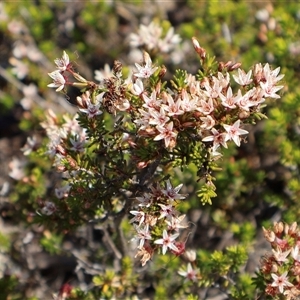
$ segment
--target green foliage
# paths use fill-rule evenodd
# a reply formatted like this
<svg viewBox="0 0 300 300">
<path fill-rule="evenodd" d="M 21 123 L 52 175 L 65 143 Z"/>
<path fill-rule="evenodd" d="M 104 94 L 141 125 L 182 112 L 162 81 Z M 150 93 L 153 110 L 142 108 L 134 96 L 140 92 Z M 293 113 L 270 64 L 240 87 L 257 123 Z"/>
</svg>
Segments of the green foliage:
<svg viewBox="0 0 300 300">
<path fill-rule="evenodd" d="M 201 202 L 203 205 L 208 204 L 212 205 L 212 198 L 216 197 L 217 195 L 215 192 L 216 188 L 215 187 L 211 181 L 210 181 L 207 183 L 203 184 L 198 192 L 197 196 L 199 197 Z"/>
<path fill-rule="evenodd" d="M 9 236 L 4 234 L 0 232 L 0 248 L 1 252 L 5 252 L 4 253 L 8 251 L 10 247 L 10 238 Z"/>
<path fill-rule="evenodd" d="M 62 243 L 63 235 L 60 235 L 49 232 L 44 232 L 44 235 L 40 240 L 41 247 L 42 245 L 46 251 L 53 255 L 56 254 L 60 254 L 62 250 Z"/>
<path fill-rule="evenodd" d="M 18 292 L 17 293 L 18 279 L 16 276 L 11 276 L 7 275 L 0 278 L 0 281 L 1 297 L 4 297 L 0 299 L 8 299 L 9 297 L 13 297 L 13 299 L 20 300 L 22 299 L 22 295 Z"/>
</svg>

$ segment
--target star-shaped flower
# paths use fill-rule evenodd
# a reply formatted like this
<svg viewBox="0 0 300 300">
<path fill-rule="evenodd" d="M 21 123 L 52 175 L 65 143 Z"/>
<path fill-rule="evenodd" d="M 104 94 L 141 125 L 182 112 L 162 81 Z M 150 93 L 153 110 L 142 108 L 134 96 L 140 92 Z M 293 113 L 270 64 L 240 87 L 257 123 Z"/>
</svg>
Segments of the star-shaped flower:
<svg viewBox="0 0 300 300">
<path fill-rule="evenodd" d="M 226 141 L 229 140 L 233 140 L 237 146 L 240 146 L 240 135 L 248 134 L 248 131 L 244 130 L 240 128 L 240 120 L 238 120 L 232 125 L 228 125 L 224 124 L 223 126 L 225 129 L 227 133 L 226 134 Z"/>
<path fill-rule="evenodd" d="M 68 67 L 70 63 L 68 54 L 64 51 L 63 50 L 63 54 L 62 58 L 58 58 L 54 60 L 54 61 L 57 66 L 58 70 L 63 71 L 65 71 Z"/>
<path fill-rule="evenodd" d="M 136 77 L 145 78 L 149 78 L 157 69 L 157 67 L 152 67 L 152 61 L 148 53 L 146 51 L 144 54 L 144 58 L 145 64 L 144 66 L 138 65 L 140 64 L 135 63 L 136 68 L 138 69 L 138 73 L 134 73 L 134 74 Z"/>
<path fill-rule="evenodd" d="M 175 251 L 179 251 L 177 247 L 176 247 L 174 243 L 175 239 L 179 236 L 179 233 L 173 234 L 174 235 L 169 235 L 167 231 L 165 229 L 163 232 L 163 238 L 159 239 L 153 242 L 156 244 L 161 244 L 162 246 L 162 253 L 165 254 L 168 248 L 169 248 Z"/>
<path fill-rule="evenodd" d="M 53 83 L 46 85 L 49 87 L 53 88 L 57 88 L 56 90 L 57 92 L 62 90 L 64 87 L 66 83 L 66 81 L 64 77 L 60 72 L 60 71 L 57 70 L 47 74 L 53 79 Z"/>
</svg>

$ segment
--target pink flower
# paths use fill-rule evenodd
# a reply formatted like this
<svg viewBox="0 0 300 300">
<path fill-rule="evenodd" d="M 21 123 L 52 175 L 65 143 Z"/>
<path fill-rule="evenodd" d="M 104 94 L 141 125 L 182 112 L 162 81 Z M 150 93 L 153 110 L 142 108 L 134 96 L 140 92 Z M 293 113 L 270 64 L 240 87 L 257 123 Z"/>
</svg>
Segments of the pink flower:
<svg viewBox="0 0 300 300">
<path fill-rule="evenodd" d="M 173 131 L 173 122 L 171 122 L 163 126 L 158 126 L 155 128 L 161 133 L 157 135 L 154 139 L 155 141 L 159 140 L 164 139 L 165 144 L 166 148 L 167 146 L 168 148 L 171 142 L 171 141 L 175 140 L 177 135 L 177 132 Z"/>
<path fill-rule="evenodd" d="M 223 126 L 227 132 L 226 137 L 226 141 L 229 140 L 233 140 L 237 146 L 240 146 L 240 135 L 248 134 L 248 131 L 244 130 L 240 128 L 239 129 L 240 124 L 240 120 L 238 120 L 232 125 L 228 125 L 224 124 Z"/>
<path fill-rule="evenodd" d="M 161 244 L 162 246 L 162 253 L 165 254 L 168 248 L 175 251 L 179 251 L 177 247 L 175 246 L 174 241 L 179 235 L 179 233 L 173 234 L 174 235 L 169 235 L 165 229 L 163 232 L 163 238 L 159 239 L 154 241 L 155 244 Z"/>
<path fill-rule="evenodd" d="M 212 98 L 208 98 L 210 99 L 208 101 L 202 100 L 200 100 L 200 104 L 198 108 L 197 109 L 197 110 L 206 115 L 209 115 L 212 111 L 213 113 L 214 107 Z"/>
<path fill-rule="evenodd" d="M 294 285 L 288 281 L 287 277 L 287 273 L 289 272 L 285 271 L 282 275 L 279 276 L 273 273 L 271 275 L 274 281 L 273 282 L 271 285 L 273 287 L 278 287 L 278 288 L 281 294 L 282 293 L 284 292 L 284 287 L 293 287 Z"/>
<path fill-rule="evenodd" d="M 215 125 L 215 120 L 209 115 L 205 117 L 200 117 L 200 118 L 203 123 L 204 124 L 200 125 L 201 128 L 209 130 L 210 129 Z"/>
<path fill-rule="evenodd" d="M 227 90 L 227 91 L 226 95 L 221 94 L 219 95 L 222 102 L 222 105 L 231 109 L 237 108 L 236 107 L 236 103 L 239 99 L 239 93 L 235 98 L 233 95 L 231 87 L 230 86 Z"/>
<path fill-rule="evenodd" d="M 185 199 L 187 195 L 181 194 L 178 193 L 181 188 L 184 185 L 182 184 L 181 184 L 174 188 L 170 182 L 170 180 L 167 180 L 166 183 L 166 189 L 162 189 L 161 192 L 171 200 L 180 199 Z"/>
<path fill-rule="evenodd" d="M 197 279 L 197 277 L 198 271 L 193 269 L 190 263 L 189 262 L 187 266 L 187 270 L 182 270 L 178 271 L 178 274 L 184 277 L 189 280 L 194 281 L 198 280 Z"/>
<path fill-rule="evenodd" d="M 252 81 L 251 77 L 252 75 L 252 70 L 251 70 L 246 74 L 244 70 L 241 70 L 239 67 L 238 72 L 238 76 L 234 75 L 233 76 L 234 80 L 240 85 L 242 86 L 249 85 Z"/>
<path fill-rule="evenodd" d="M 107 64 L 105 64 L 103 70 L 97 70 L 93 73 L 95 73 L 95 79 L 100 82 L 103 81 L 103 80 L 113 76 L 113 73 L 109 65 Z"/>
<path fill-rule="evenodd" d="M 188 94 L 186 90 L 183 90 L 181 94 L 180 108 L 184 111 L 182 112 L 188 112 L 192 111 L 196 109 L 196 98 L 194 99 Z"/>
<path fill-rule="evenodd" d="M 260 82 L 260 85 L 263 91 L 264 91 L 264 95 L 265 97 L 269 97 L 275 99 L 281 98 L 280 97 L 280 96 L 276 94 L 277 92 L 278 91 L 284 87 L 285 86 L 276 86 L 267 82 L 266 83 L 262 82 Z"/>
<path fill-rule="evenodd" d="M 161 101 L 156 98 L 157 94 L 156 96 L 156 91 L 154 90 L 151 94 L 150 99 L 147 95 L 143 94 L 143 99 L 145 103 L 142 106 L 146 108 L 159 108 L 161 105 Z"/>
<path fill-rule="evenodd" d="M 214 128 L 211 129 L 212 135 L 206 137 L 201 140 L 204 142 L 213 141 L 213 151 L 214 153 L 221 144 L 224 148 L 227 148 L 226 139 L 226 133 L 221 133 Z"/>
<path fill-rule="evenodd" d="M 161 208 L 160 213 L 160 217 L 157 219 L 166 218 L 164 217 L 170 218 L 176 215 L 177 211 L 175 209 L 173 205 L 169 204 L 170 205 L 158 204 Z"/>
<path fill-rule="evenodd" d="M 149 121 L 150 126 L 151 125 L 154 125 L 163 127 L 170 119 L 165 113 L 163 106 L 162 108 L 161 106 L 160 111 L 157 111 L 153 109 L 149 109 L 149 112 L 151 117 Z"/>
<path fill-rule="evenodd" d="M 213 78 L 213 83 L 211 88 L 211 83 L 209 81 L 205 81 L 204 84 L 204 88 L 207 90 L 203 92 L 210 98 L 212 98 L 214 99 L 219 97 L 220 92 L 221 92 L 223 87 L 222 86 L 218 78 L 214 77 Z"/>
<path fill-rule="evenodd" d="M 60 72 L 60 71 L 57 70 L 53 72 L 47 74 L 53 79 L 53 83 L 46 85 L 49 87 L 57 88 L 56 90 L 57 92 L 62 90 L 64 87 L 66 83 L 66 81 L 64 77 Z"/>
<path fill-rule="evenodd" d="M 25 110 L 30 110 L 33 104 L 33 101 L 37 99 L 38 95 L 38 91 L 37 86 L 31 83 L 27 86 L 24 86 L 22 89 L 23 95 L 24 93 L 24 98 L 21 99 L 20 102 L 22 106 Z"/>
<path fill-rule="evenodd" d="M 12 72 L 16 75 L 18 79 L 22 79 L 25 78 L 29 71 L 28 66 L 21 61 L 13 57 L 12 56 L 9 60 L 9 61 L 14 67 L 13 69 L 12 67 Z"/>
<path fill-rule="evenodd" d="M 288 250 L 284 252 L 279 248 L 276 252 L 273 248 L 272 251 L 275 258 L 278 262 L 286 262 L 288 261 L 287 256 L 290 254 L 291 250 L 291 249 Z"/>
<path fill-rule="evenodd" d="M 173 98 L 170 94 L 165 94 L 166 96 L 167 104 L 163 104 L 162 106 L 169 116 L 178 115 L 180 115 L 184 113 L 184 112 L 181 108 L 181 100 L 179 99 L 175 102 Z"/>
<path fill-rule="evenodd" d="M 12 178 L 16 180 L 20 180 L 25 177 L 25 167 L 27 163 L 24 159 L 21 160 L 15 157 L 14 156 L 12 160 L 9 164 L 10 171 L 8 175 Z"/>
<path fill-rule="evenodd" d="M 149 207 L 152 203 L 153 202 L 152 195 L 148 193 L 143 193 L 145 194 L 141 197 L 136 197 L 136 201 L 137 199 L 140 203 L 139 206 L 142 207 Z"/>
</svg>

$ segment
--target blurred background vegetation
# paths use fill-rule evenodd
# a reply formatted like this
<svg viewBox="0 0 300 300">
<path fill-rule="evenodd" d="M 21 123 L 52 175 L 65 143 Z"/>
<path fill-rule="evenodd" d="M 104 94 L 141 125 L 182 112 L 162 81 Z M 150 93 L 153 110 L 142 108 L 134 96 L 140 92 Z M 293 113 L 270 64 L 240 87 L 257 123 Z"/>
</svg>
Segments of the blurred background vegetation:
<svg viewBox="0 0 300 300">
<path fill-rule="evenodd" d="M 241 62 L 244 70 L 257 63 L 269 63 L 275 68 L 281 66 L 281 73 L 285 74 L 281 99 L 268 103 L 265 112 L 268 118 L 247 129 L 250 133 L 246 142 L 239 148 L 229 147 L 221 161 L 222 170 L 215 173 L 218 196 L 213 199 L 212 205 L 202 205 L 196 195 L 200 185 L 192 169 L 180 174 L 176 170 L 170 171 L 173 182 L 183 183 L 191 198 L 181 207 L 194 225 L 187 242 L 188 247 L 196 249 L 201 261 L 205 261 L 213 251 L 221 251 L 232 245 L 246 245 L 249 255 L 237 281 L 246 294 L 233 299 L 254 299 L 255 289 L 250 287 L 246 274 L 252 275 L 259 265 L 259 259 L 268 249 L 262 237 L 261 227 L 280 220 L 288 222 L 298 221 L 300 214 L 300 189 L 299 176 L 300 154 L 300 11 L 299 1 L 189 1 L 87 1 L 25 1 L 7 1 L 0 3 L 0 236 L 0 290 L 4 291 L 0 299 L 51 299 L 51 293 L 58 292 L 62 285 L 67 282 L 86 291 L 92 284 L 104 287 L 103 278 L 90 279 L 97 273 L 92 267 L 92 261 L 99 262 L 99 272 L 106 268 L 102 260 L 106 250 L 101 250 L 103 232 L 92 225 L 81 226 L 76 232 L 50 232 L 48 228 L 32 223 L 34 210 L 39 209 L 39 200 L 53 192 L 57 179 L 50 169 L 50 163 L 32 155 L 26 165 L 20 151 L 28 136 L 36 135 L 41 141 L 45 135 L 39 123 L 45 119 L 45 111 L 50 108 L 59 113 L 76 111 L 73 105 L 78 90 L 70 90 L 70 98 L 59 95 L 47 87 L 50 81 L 47 73 L 54 70 L 52 61 L 66 50 L 82 75 L 93 80 L 95 70 L 105 69 L 105 63 L 111 67 L 115 58 L 129 66 L 142 60 L 140 49 L 130 46 L 130 34 L 138 31 L 140 24 L 148 25 L 153 19 L 166 31 L 172 26 L 183 41 L 171 54 L 152 52 L 153 61 L 165 64 L 170 78 L 176 67 L 192 73 L 196 73 L 199 66 L 190 38 L 195 36 L 208 53 L 221 61 Z M 187 287 L 178 294 L 172 287 L 174 283 L 172 274 L 177 272 L 179 264 L 177 260 L 170 262 L 165 256 L 157 259 L 149 269 L 140 276 L 140 296 L 166 300 L 171 292 L 184 300 L 184 292 L 189 291 L 203 299 L 212 299 L 221 291 L 207 283 L 206 287 Z M 136 275 L 132 272 L 131 281 L 123 285 L 130 290 L 137 286 Z M 165 263 L 169 267 L 161 273 L 157 272 Z M 123 261 L 130 275 L 130 262 Z M 124 231 L 129 235 L 128 225 L 124 224 Z M 109 299 L 113 294 L 108 294 L 103 299 Z M 115 276 L 107 273 L 107 278 Z M 126 295 L 123 290 L 120 295 Z"/>
</svg>

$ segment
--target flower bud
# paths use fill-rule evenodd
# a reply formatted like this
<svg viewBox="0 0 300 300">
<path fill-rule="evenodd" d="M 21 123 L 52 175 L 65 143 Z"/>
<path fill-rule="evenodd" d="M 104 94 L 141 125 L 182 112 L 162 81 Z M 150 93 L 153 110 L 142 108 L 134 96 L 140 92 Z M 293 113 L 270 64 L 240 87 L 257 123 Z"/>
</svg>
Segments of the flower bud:
<svg viewBox="0 0 300 300">
<path fill-rule="evenodd" d="M 159 73 L 159 78 L 163 78 L 167 71 L 166 67 L 164 66 L 162 66 Z"/>
<path fill-rule="evenodd" d="M 122 63 L 120 61 L 116 60 L 114 61 L 113 70 L 114 74 L 118 75 L 116 76 L 121 75 L 122 71 Z"/>
<path fill-rule="evenodd" d="M 275 222 L 274 225 L 274 230 L 275 234 L 281 234 L 284 230 L 284 224 L 281 222 Z"/>
<path fill-rule="evenodd" d="M 74 72 L 73 75 L 75 79 L 82 83 L 87 83 L 87 80 L 77 73 Z"/>
<path fill-rule="evenodd" d="M 198 41 L 195 37 L 192 37 L 192 40 L 195 51 L 196 51 L 202 60 L 205 59 L 206 55 L 206 53 L 205 49 L 201 47 Z"/>
<path fill-rule="evenodd" d="M 274 242 L 276 237 L 274 232 L 266 229 L 263 227 L 264 237 L 265 237 L 267 241 L 272 242 L 270 243 Z"/>
<path fill-rule="evenodd" d="M 229 72 L 237 69 L 241 66 L 241 63 L 235 63 L 231 65 L 230 65 L 227 69 Z"/>
<path fill-rule="evenodd" d="M 191 249 L 190 250 L 186 250 L 185 252 L 185 256 L 188 261 L 191 262 L 195 261 L 196 259 L 196 251 Z"/>
<path fill-rule="evenodd" d="M 244 120 L 242 119 L 246 119 L 250 116 L 250 112 L 248 111 L 242 110 L 244 111 L 239 112 L 239 119 Z"/>
<path fill-rule="evenodd" d="M 272 264 L 271 272 L 273 273 L 277 273 L 278 271 L 278 265 L 276 264 Z"/>
<path fill-rule="evenodd" d="M 66 156 L 67 154 L 67 152 L 65 148 L 63 148 L 63 146 L 59 144 L 59 145 L 56 146 L 56 152 L 62 154 L 60 155 Z"/>
<path fill-rule="evenodd" d="M 142 162 L 138 162 L 137 167 L 138 169 L 142 169 L 146 167 L 148 167 L 146 166 L 150 163 L 149 162 L 141 161 Z"/>
</svg>

